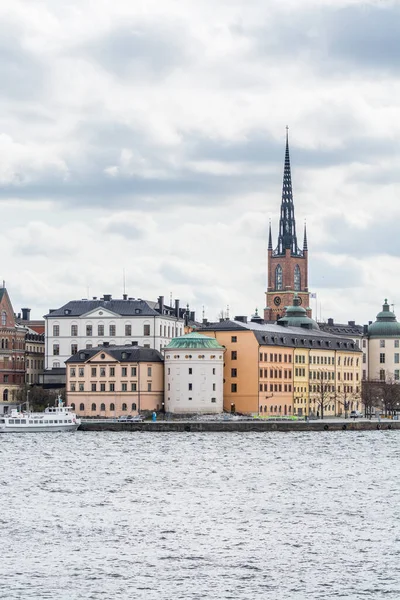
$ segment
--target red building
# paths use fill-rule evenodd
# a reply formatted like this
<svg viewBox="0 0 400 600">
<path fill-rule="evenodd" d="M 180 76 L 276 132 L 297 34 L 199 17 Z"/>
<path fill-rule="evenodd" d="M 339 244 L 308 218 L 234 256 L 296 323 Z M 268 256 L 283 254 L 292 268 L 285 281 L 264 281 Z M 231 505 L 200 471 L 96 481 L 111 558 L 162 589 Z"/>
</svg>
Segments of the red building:
<svg viewBox="0 0 400 600">
<path fill-rule="evenodd" d="M 269 230 L 268 257 L 268 288 L 266 294 L 266 307 L 264 311 L 264 320 L 269 321 L 276 321 L 285 314 L 285 307 L 293 305 L 294 296 L 298 297 L 297 303 L 302 305 L 307 310 L 307 315 L 311 318 L 311 310 L 309 306 L 308 275 L 308 251 L 306 229 L 304 227 L 304 238 L 302 250 L 298 245 L 297 240 L 292 187 L 288 137 L 287 133 L 286 140 L 286 145 L 279 231 L 277 247 L 273 250 L 271 228 L 271 224 Z"/>
<path fill-rule="evenodd" d="M 20 386 L 24 384 L 25 376 L 25 363 L 24 359 L 25 341 L 25 332 L 24 328 L 19 326 L 15 323 L 13 307 L 6 289 L 3 282 L 3 286 L 0 290 L 0 412 L 4 411 L 4 403 L 8 403 L 13 402 L 17 391 Z"/>
</svg>

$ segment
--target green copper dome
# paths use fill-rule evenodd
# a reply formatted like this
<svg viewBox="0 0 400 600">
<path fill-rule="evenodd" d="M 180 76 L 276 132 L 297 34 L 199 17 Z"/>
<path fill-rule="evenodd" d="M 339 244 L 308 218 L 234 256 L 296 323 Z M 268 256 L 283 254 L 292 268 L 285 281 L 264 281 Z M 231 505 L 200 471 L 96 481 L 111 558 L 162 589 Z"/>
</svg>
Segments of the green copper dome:
<svg viewBox="0 0 400 600">
<path fill-rule="evenodd" d="M 278 320 L 278 324 L 286 326 L 295 327 L 301 327 L 314 330 L 319 330 L 319 326 L 314 320 L 307 316 L 306 309 L 300 306 L 300 299 L 296 296 L 293 301 L 293 305 L 286 307 L 286 311 L 284 317 Z"/>
<path fill-rule="evenodd" d="M 389 305 L 386 298 L 382 308 L 382 311 L 378 313 L 376 317 L 376 321 L 369 326 L 368 331 L 369 337 L 396 337 L 400 338 L 400 323 L 398 323 L 395 314 L 389 310 Z"/>
<path fill-rule="evenodd" d="M 215 338 L 210 337 L 194 332 L 172 339 L 170 343 L 165 347 L 168 349 L 208 349 L 223 349 L 223 345 L 222 347 Z"/>
</svg>

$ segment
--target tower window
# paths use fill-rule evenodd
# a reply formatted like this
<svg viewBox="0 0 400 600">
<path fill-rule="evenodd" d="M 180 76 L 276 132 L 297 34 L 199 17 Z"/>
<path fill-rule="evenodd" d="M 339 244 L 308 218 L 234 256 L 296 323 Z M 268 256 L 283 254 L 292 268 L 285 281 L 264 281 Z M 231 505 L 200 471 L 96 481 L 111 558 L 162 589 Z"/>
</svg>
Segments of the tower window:
<svg viewBox="0 0 400 600">
<path fill-rule="evenodd" d="M 301 289 L 301 274 L 299 265 L 296 265 L 294 271 L 294 290 L 296 291 L 300 291 Z"/>
<path fill-rule="evenodd" d="M 278 265 L 275 270 L 275 290 L 282 290 L 283 288 L 283 278 L 282 267 L 279 265 Z"/>
</svg>

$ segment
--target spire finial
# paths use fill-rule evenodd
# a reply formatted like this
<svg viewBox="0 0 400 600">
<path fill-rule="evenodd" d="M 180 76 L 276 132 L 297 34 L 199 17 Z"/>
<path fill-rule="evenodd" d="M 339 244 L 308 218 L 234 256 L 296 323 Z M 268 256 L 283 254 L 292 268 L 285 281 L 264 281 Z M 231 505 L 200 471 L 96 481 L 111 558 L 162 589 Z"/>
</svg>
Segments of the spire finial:
<svg viewBox="0 0 400 600">
<path fill-rule="evenodd" d="M 292 188 L 291 171 L 288 135 L 289 126 L 286 126 L 286 142 L 284 168 L 282 191 L 281 212 L 279 227 L 279 235 L 278 240 L 277 255 L 284 255 L 286 250 L 290 250 L 293 256 L 297 256 L 299 252 L 297 241 Z"/>
</svg>

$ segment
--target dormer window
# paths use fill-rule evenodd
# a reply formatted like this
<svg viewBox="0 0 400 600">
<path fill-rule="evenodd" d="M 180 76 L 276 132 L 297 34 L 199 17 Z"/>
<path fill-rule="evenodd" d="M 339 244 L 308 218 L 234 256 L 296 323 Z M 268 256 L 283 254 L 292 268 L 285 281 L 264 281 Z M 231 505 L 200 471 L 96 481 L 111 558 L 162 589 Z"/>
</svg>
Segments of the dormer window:
<svg viewBox="0 0 400 600">
<path fill-rule="evenodd" d="M 81 352 L 79 355 L 79 357 L 82 361 L 83 360 L 85 359 L 85 353 Z"/>
<path fill-rule="evenodd" d="M 126 359 L 127 358 L 127 354 L 126 352 L 122 352 L 121 357 L 122 359 Z"/>
</svg>

